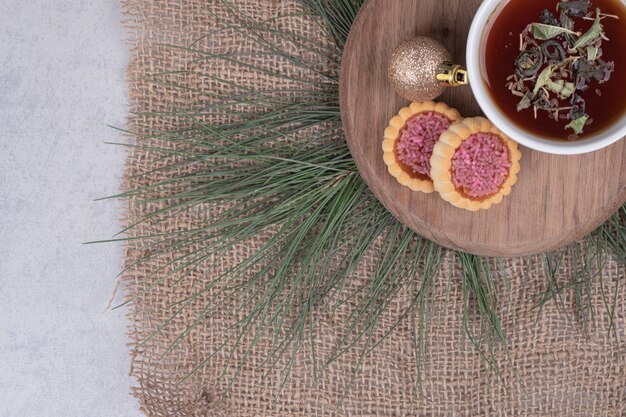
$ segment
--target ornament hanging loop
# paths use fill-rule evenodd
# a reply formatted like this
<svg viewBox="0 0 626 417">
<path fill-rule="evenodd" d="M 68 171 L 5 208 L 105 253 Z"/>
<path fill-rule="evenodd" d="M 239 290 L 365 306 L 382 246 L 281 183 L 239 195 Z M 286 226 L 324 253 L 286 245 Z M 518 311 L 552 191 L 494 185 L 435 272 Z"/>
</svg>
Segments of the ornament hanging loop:
<svg viewBox="0 0 626 417">
<path fill-rule="evenodd" d="M 448 62 L 445 62 L 440 64 L 438 68 L 438 72 L 436 77 L 438 82 L 440 86 L 445 87 L 456 87 L 469 84 L 467 72 L 462 66 Z"/>
</svg>

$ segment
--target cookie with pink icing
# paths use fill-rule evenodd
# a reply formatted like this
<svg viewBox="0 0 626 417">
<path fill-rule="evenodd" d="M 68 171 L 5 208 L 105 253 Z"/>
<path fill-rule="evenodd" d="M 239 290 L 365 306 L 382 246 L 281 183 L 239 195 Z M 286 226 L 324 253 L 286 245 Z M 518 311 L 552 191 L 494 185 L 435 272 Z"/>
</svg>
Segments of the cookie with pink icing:
<svg viewBox="0 0 626 417">
<path fill-rule="evenodd" d="M 493 204 L 499 204 L 506 195 L 510 194 L 511 188 L 517 181 L 517 174 L 520 169 L 521 154 L 516 143 L 505 135 L 487 119 L 479 117 L 465 119 L 453 124 L 441 135 L 439 140 L 434 146 L 430 161 L 431 169 L 430 175 L 433 181 L 434 188 L 442 198 L 457 207 L 473 211 L 490 208 Z"/>
<path fill-rule="evenodd" d="M 434 185 L 430 176 L 431 168 L 430 161 L 435 144 L 443 133 L 455 122 L 461 119 L 459 112 L 443 103 L 428 102 L 419 103 L 415 102 L 409 106 L 402 108 L 396 117 L 392 118 L 389 125 L 385 130 L 382 146 L 384 153 L 384 160 L 390 173 L 401 184 L 410 188 L 415 191 L 430 193 L 434 191 Z"/>
</svg>

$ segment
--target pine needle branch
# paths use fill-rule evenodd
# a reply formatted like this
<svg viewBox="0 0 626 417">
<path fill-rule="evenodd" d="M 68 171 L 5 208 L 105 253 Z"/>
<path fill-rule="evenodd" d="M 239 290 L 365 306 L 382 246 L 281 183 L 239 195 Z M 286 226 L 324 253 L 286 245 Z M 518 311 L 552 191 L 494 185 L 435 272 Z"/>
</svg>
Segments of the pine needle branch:
<svg viewBox="0 0 626 417">
<path fill-rule="evenodd" d="M 163 355 L 171 354 L 211 317 L 227 310 L 235 319 L 226 337 L 206 358 L 202 358 L 178 383 L 184 383 L 220 352 L 237 365 L 234 371 L 220 375 L 232 386 L 253 351 L 269 340 L 265 359 L 260 366 L 265 380 L 281 367 L 282 384 L 286 384 L 298 353 L 308 350 L 315 378 L 347 351 L 358 350 L 359 358 L 353 378 L 366 358 L 405 322 L 410 321 L 418 386 L 426 373 L 429 324 L 445 249 L 414 234 L 399 222 L 378 202 L 360 176 L 343 137 L 338 99 L 339 58 L 352 24 L 363 0 L 302 0 L 302 16 L 313 19 L 332 43 L 325 45 L 289 31 L 273 29 L 272 23 L 291 15 L 280 15 L 261 21 L 242 13 L 226 0 L 221 5 L 229 13 L 208 36 L 234 33 L 257 46 L 256 54 L 206 49 L 197 41 L 189 45 L 159 45 L 187 54 L 193 70 L 152 73 L 148 79 L 156 86 L 202 95 L 205 99 L 188 107 L 139 113 L 136 117 L 177 120 L 177 129 L 164 130 L 143 124 L 130 148 L 157 156 L 159 167 L 133 175 L 132 180 L 159 179 L 116 196 L 153 209 L 123 231 L 122 240 L 143 249 L 124 272 L 148 265 L 160 264 L 143 277 L 142 286 L 124 304 L 135 303 L 159 285 L 176 286 L 193 283 L 193 290 L 166 306 L 171 315 L 152 329 L 140 345 L 146 348 L 194 303 L 202 305 L 187 328 L 175 335 Z M 497 351 L 501 346 L 508 359 L 506 335 L 497 312 L 499 279 L 509 288 L 508 276 L 501 260 L 491 260 L 459 252 L 462 282 L 447 285 L 461 285 L 463 297 L 463 328 L 488 372 L 501 376 Z M 559 283 L 565 251 L 543 256 L 548 286 L 539 303 L 539 307 L 554 299 L 563 310 L 562 292 L 570 288 L 575 294 L 578 320 L 593 322 L 592 287 L 606 261 L 605 250 L 609 246 L 620 265 L 626 264 L 626 206 L 581 245 L 568 248 L 571 256 L 579 261 L 568 284 Z M 328 358 L 318 358 L 315 336 L 321 319 L 346 311 L 342 335 Z M 202 69 L 216 62 L 291 86 L 283 89 L 259 89 Z M 154 229 L 184 215 L 203 219 L 200 225 L 137 234 L 136 228 L 146 225 Z M 200 271 L 214 271 L 221 258 L 243 247 L 245 254 L 239 263 L 222 271 L 197 277 Z M 201 77 L 225 88 L 207 91 L 184 82 L 185 76 Z M 365 259 L 377 259 L 370 276 L 355 286 L 354 279 Z M 398 296 L 409 296 L 392 323 L 381 321 Z M 602 290 L 614 335 L 617 292 L 607 294 Z M 280 63 L 288 63 L 295 71 L 286 72 Z M 254 59 L 268 56 L 269 65 Z M 251 249 L 250 241 L 261 242 Z"/>
</svg>

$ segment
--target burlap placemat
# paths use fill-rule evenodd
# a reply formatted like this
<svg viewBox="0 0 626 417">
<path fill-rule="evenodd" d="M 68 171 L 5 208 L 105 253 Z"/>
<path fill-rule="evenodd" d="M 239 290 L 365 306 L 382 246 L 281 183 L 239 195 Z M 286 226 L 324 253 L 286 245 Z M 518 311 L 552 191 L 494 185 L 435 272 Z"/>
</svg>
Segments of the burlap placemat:
<svg viewBox="0 0 626 417">
<path fill-rule="evenodd" d="M 134 303 L 129 312 L 132 362 L 131 374 L 138 379 L 133 392 L 147 416 L 435 416 L 626 416 L 626 350 L 608 336 L 608 317 L 600 290 L 612 295 L 625 270 L 610 260 L 601 275 L 604 286 L 594 285 L 585 297 L 596 309 L 595 324 L 587 334 L 551 302 L 539 314 L 530 307 L 532 297 L 546 289 L 546 281 L 539 258 L 507 260 L 505 267 L 511 276 L 510 292 L 500 282 L 501 306 L 499 311 L 503 327 L 510 337 L 510 364 L 502 350 L 494 353 L 503 370 L 502 381 L 490 379 L 469 340 L 463 337 L 463 301 L 456 258 L 449 253 L 435 289 L 435 305 L 429 330 L 428 367 L 420 391 L 416 385 L 412 322 L 408 320 L 360 365 L 360 370 L 351 386 L 352 372 L 359 362 L 358 349 L 350 350 L 313 381 L 312 367 L 306 345 L 295 358 L 292 374 L 281 387 L 286 358 L 262 382 L 264 361 L 271 342 L 262 340 L 252 352 L 246 352 L 246 339 L 232 356 L 219 348 L 237 317 L 227 310 L 202 319 L 203 299 L 194 299 L 171 323 L 167 320 L 204 280 L 236 264 L 258 248 L 264 238 L 241 245 L 212 265 L 209 260 L 178 283 L 175 274 L 156 285 Z M 139 133 L 157 129 L 166 131 L 180 128 L 186 122 L 174 116 L 164 116 L 157 113 L 210 101 L 210 92 L 230 88 L 211 79 L 210 74 L 227 75 L 252 87 L 285 88 L 274 78 L 224 64 L 200 64 L 192 61 L 190 53 L 163 44 L 188 45 L 201 38 L 195 46 L 222 52 L 233 50 L 254 52 L 254 43 L 233 31 L 213 32 L 219 25 L 215 15 L 228 19 L 221 0 L 127 0 L 124 4 L 133 51 L 128 71 L 129 93 L 133 111 L 153 113 L 131 117 L 129 129 Z M 233 3 L 258 19 L 294 14 L 271 22 L 275 27 L 290 30 L 299 35 L 321 37 L 319 27 L 297 14 L 301 12 L 295 0 L 238 0 Z M 129 151 L 125 180 L 127 190 L 145 186 L 195 168 L 153 170 L 169 166 L 172 160 L 140 147 Z M 128 298 L 134 298 L 172 269 L 167 264 L 178 255 L 195 249 L 190 246 L 130 268 L 123 277 Z M 221 207 L 207 207 L 164 220 L 158 217 L 131 230 L 128 237 L 141 237 L 197 226 Z M 325 359 L 342 335 L 342 322 L 353 306 L 348 303 L 333 316 L 323 317 L 316 338 L 317 356 Z M 125 259 L 128 265 L 155 250 L 149 237 L 128 242 Z M 132 224 L 161 206 L 131 197 L 126 222 Z M 152 80 L 151 73 L 192 70 L 205 75 L 173 74 L 171 79 L 193 87 L 185 91 Z M 401 293 L 383 316 L 382 325 L 394 323 L 410 295 Z M 172 341 L 199 316 L 202 320 L 173 352 L 165 354 Z M 367 280 L 374 261 L 370 255 L 352 280 L 355 286 Z M 620 338 L 625 336 L 626 303 L 620 302 L 615 313 Z M 567 313 L 576 311 L 573 292 L 564 291 L 562 301 Z M 204 360 L 206 364 L 180 386 L 178 381 Z M 246 355 L 250 355 L 238 375 L 237 364 Z M 566 259 L 563 276 L 566 281 L 571 262 Z M 168 324 L 158 335 L 146 340 L 161 325 Z M 625 284 L 620 286 L 618 295 L 625 301 Z"/>
</svg>

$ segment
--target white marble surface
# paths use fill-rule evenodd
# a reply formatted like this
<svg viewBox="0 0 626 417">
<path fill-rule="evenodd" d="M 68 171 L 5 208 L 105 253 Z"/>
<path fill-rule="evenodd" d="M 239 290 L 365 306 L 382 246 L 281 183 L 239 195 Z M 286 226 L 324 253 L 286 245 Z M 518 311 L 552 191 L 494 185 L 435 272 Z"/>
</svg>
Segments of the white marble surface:
<svg viewBox="0 0 626 417">
<path fill-rule="evenodd" d="M 124 310 L 105 311 L 121 264 L 120 245 L 84 246 L 83 242 L 111 237 L 120 227 L 118 220 L 121 204 L 110 201 L 96 203 L 94 199 L 118 192 L 123 171 L 125 151 L 104 141 L 121 141 L 120 135 L 106 125 L 123 126 L 128 106 L 125 93 L 124 72 L 129 54 L 125 39 L 127 35 L 121 24 L 120 0 L 1 0 L 0 14 L 0 417 L 131 417 L 140 415 L 138 404 L 128 393 L 133 382 L 128 375 L 129 364 Z"/>
</svg>

